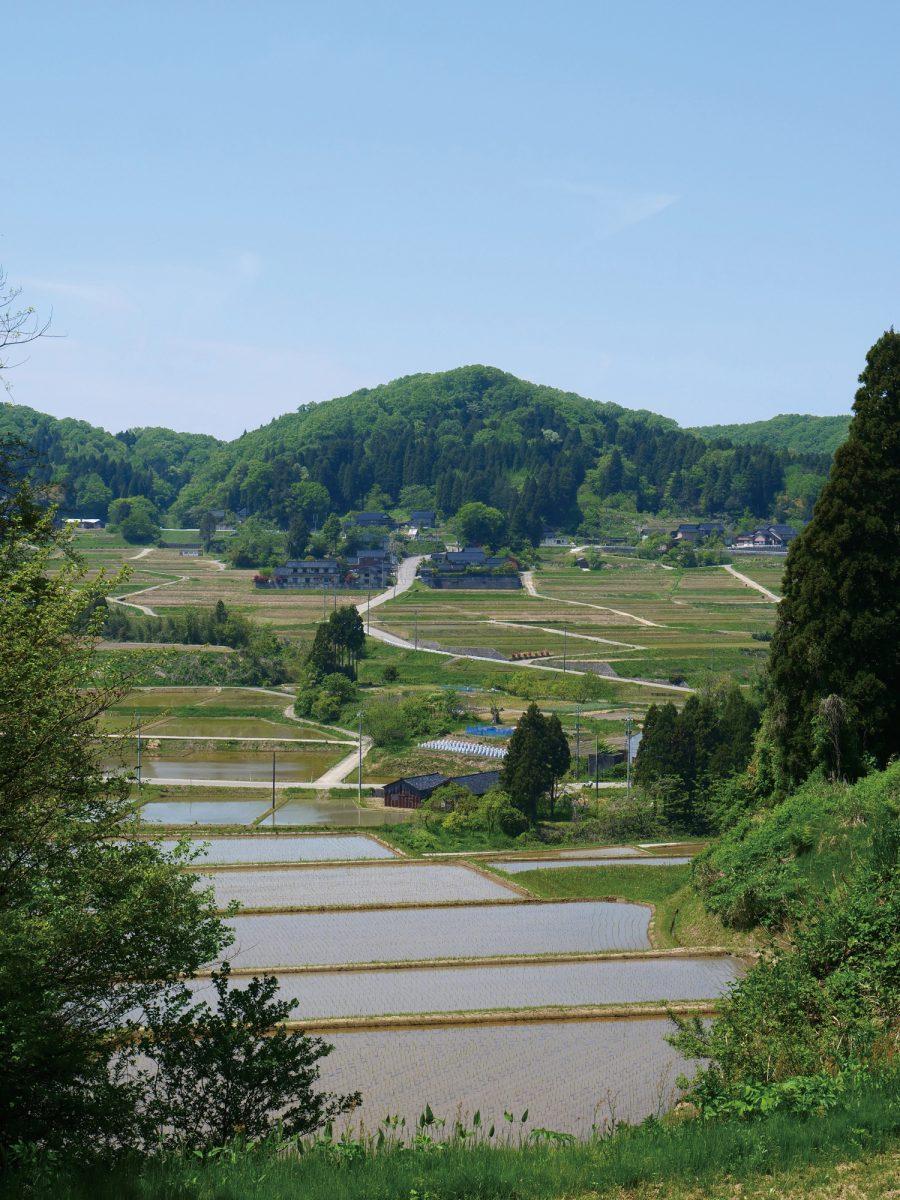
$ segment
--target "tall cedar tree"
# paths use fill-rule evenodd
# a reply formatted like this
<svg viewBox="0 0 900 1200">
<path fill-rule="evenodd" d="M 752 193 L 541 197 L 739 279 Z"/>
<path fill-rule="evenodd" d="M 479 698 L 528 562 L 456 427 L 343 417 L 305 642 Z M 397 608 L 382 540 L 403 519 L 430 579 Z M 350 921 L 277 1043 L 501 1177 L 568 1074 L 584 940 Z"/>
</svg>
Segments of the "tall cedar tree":
<svg viewBox="0 0 900 1200">
<path fill-rule="evenodd" d="M 812 520 L 790 547 L 770 659 L 770 718 L 787 780 L 803 780 L 815 763 L 814 721 L 821 703 L 830 695 L 839 695 L 856 710 L 860 748 L 882 765 L 900 751 L 900 444 L 900 335 L 890 329 L 870 350 L 854 403 L 854 416 L 846 443 L 838 449 L 829 480 L 817 503 Z"/>
<path fill-rule="evenodd" d="M 569 754 L 567 742 L 564 757 L 558 740 L 563 730 L 556 730 L 554 723 L 558 725 L 558 718 L 545 718 L 535 703 L 531 703 L 519 721 L 510 741 L 500 780 L 501 787 L 508 793 L 513 803 L 533 824 L 536 820 L 539 799 L 554 789 L 557 780 L 569 767 Z"/>
</svg>

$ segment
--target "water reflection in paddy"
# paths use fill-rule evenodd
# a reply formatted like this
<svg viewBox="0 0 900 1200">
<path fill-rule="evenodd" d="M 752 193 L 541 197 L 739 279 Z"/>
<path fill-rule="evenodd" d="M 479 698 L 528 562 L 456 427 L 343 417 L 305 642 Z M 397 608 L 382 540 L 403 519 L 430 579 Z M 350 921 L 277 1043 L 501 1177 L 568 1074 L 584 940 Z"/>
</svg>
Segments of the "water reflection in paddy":
<svg viewBox="0 0 900 1200">
<path fill-rule="evenodd" d="M 274 816 L 274 824 L 281 826 L 299 826 L 324 824 L 353 827 L 403 823 L 411 819 L 410 810 L 358 808 L 353 799 L 353 792 L 348 789 L 345 798 L 335 797 L 328 799 L 291 799 L 278 808 Z"/>
<path fill-rule="evenodd" d="M 267 801 L 223 800 L 206 800 L 186 801 L 152 801 L 143 805 L 139 812 L 138 823 L 183 825 L 194 824 L 248 824 L 267 811 L 269 805 Z"/>
<path fill-rule="evenodd" d="M 672 866 L 688 864 L 692 860 L 687 857 L 651 857 L 645 858 L 630 858 L 619 860 L 607 858 L 588 858 L 570 859 L 558 858 L 539 860 L 497 861 L 488 864 L 491 868 L 505 872 L 515 874 L 535 870 L 566 868 L 570 869 L 586 867 L 619 867 Z"/>
<path fill-rule="evenodd" d="M 349 835 L 337 836 L 322 835 L 300 836 L 285 835 L 271 836 L 262 834 L 233 837 L 215 837 L 206 841 L 198 839 L 197 845 L 203 846 L 202 854 L 194 861 L 212 864 L 251 863 L 284 863 L 341 860 L 391 859 L 397 856 L 389 849 L 371 837 Z M 164 840 L 159 843 L 164 850 L 171 851 L 176 847 L 176 841 Z"/>
<path fill-rule="evenodd" d="M 372 904 L 419 903 L 492 899 L 508 900 L 516 898 L 516 893 L 505 884 L 458 864 L 421 864 L 397 862 L 389 865 L 331 866 L 256 870 L 252 868 L 217 872 L 204 878 L 213 882 L 217 905 L 223 909 L 234 900 L 249 908 L 332 907 Z"/>
<path fill-rule="evenodd" d="M 446 957 L 450 958 L 522 955 L 648 948 L 649 908 L 632 904 L 593 901 L 582 902 L 409 909 L 399 912 L 389 910 L 329 913 L 276 914 L 237 916 L 227 922 L 235 930 L 236 942 L 229 949 L 229 958 L 234 966 L 268 968 L 287 965 L 404 961 Z"/>
<path fill-rule="evenodd" d="M 667 1018 L 373 1031 L 327 1034 L 335 1049 L 321 1064 L 321 1088 L 339 1092 L 362 1091 L 363 1103 L 348 1122 L 372 1129 L 390 1113 L 405 1116 L 410 1127 L 428 1103 L 436 1116 L 447 1119 L 449 1127 L 457 1115 L 470 1121 L 477 1109 L 488 1124 L 503 1128 L 503 1111 L 513 1111 L 517 1118 L 527 1109 L 530 1115 L 525 1129 L 550 1128 L 585 1137 L 614 1116 L 617 1121 L 635 1122 L 670 1108 L 677 1097 L 676 1076 L 695 1072 L 698 1063 L 686 1062 L 665 1040 L 675 1027 Z"/>
<path fill-rule="evenodd" d="M 204 748 L 202 758 L 144 754 L 142 758 L 142 778 L 146 782 L 180 779 L 201 780 L 224 780 L 246 782 L 269 782 L 272 777 L 273 765 L 271 753 L 248 751 L 215 751 Z M 275 754 L 275 779 L 281 782 L 311 782 L 341 758 L 341 747 L 322 748 L 310 747 L 299 750 L 282 751 Z M 105 769 L 112 772 L 122 770 L 134 772 L 136 768 L 136 752 L 129 747 L 122 755 L 104 763 Z"/>
<path fill-rule="evenodd" d="M 686 958 L 648 959 L 400 969 L 314 974 L 285 974 L 279 977 L 280 999 L 299 1001 L 292 1019 L 531 1008 L 715 999 L 724 994 L 739 975 L 739 964 L 735 958 Z M 195 982 L 194 991 L 210 1002 L 214 992 L 208 979 Z M 245 986 L 245 981 L 238 979 L 235 986 Z"/>
</svg>

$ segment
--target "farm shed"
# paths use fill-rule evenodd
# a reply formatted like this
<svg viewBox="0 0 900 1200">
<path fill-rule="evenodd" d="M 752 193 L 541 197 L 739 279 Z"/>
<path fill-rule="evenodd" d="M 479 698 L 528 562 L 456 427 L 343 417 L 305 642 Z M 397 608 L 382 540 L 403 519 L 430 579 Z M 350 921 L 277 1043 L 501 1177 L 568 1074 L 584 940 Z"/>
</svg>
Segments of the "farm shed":
<svg viewBox="0 0 900 1200">
<path fill-rule="evenodd" d="M 416 809 L 440 787 L 451 782 L 465 787 L 476 796 L 483 795 L 499 783 L 499 771 L 481 771 L 455 777 L 449 777 L 440 773 L 436 773 L 399 779 L 385 785 L 383 789 L 385 807 Z"/>
</svg>

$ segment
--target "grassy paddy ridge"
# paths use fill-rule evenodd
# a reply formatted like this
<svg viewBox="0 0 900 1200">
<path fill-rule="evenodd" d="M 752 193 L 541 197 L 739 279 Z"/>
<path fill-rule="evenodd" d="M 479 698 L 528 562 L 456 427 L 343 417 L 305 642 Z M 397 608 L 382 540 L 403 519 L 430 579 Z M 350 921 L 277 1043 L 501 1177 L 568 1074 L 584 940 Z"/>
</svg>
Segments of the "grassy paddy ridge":
<svg viewBox="0 0 900 1200">
<path fill-rule="evenodd" d="M 872 1200 L 895 1196 L 900 1160 L 897 1144 L 900 1085 L 895 1074 L 854 1090 L 842 1108 L 807 1118 L 780 1112 L 755 1121 L 652 1123 L 583 1143 L 563 1144 L 529 1136 L 528 1125 L 499 1123 L 512 1144 L 486 1146 L 483 1135 L 457 1139 L 437 1154 L 429 1150 L 427 1140 L 418 1153 L 388 1145 L 381 1150 L 324 1142 L 300 1158 L 274 1149 L 236 1150 L 211 1159 L 141 1159 L 116 1169 L 79 1176 L 53 1173 L 38 1177 L 30 1194 L 37 1200 L 590 1200 L 590 1196 L 624 1200 Z M 21 1178 L 0 1183 L 0 1195 L 10 1200 L 23 1194 Z"/>
</svg>

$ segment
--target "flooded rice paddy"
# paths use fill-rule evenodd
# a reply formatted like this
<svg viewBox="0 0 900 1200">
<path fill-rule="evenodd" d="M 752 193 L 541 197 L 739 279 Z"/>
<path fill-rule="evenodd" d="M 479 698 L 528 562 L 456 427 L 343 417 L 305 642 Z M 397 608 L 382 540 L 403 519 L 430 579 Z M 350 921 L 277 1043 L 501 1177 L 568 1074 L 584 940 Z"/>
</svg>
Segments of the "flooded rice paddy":
<svg viewBox="0 0 900 1200">
<path fill-rule="evenodd" d="M 144 782 L 165 782 L 177 779 L 252 782 L 271 782 L 273 771 L 272 753 L 249 750 L 213 750 L 204 745 L 201 757 L 188 756 L 190 743 L 185 743 L 182 754 L 173 754 L 170 749 L 176 743 L 164 743 L 165 748 L 160 754 L 144 752 L 142 759 L 142 778 Z M 282 750 L 275 755 L 274 771 L 276 782 L 311 782 L 338 762 L 345 752 L 339 747 L 323 747 L 307 746 L 302 749 Z M 104 769 L 111 772 L 123 770 L 136 771 L 136 752 L 130 744 L 121 754 L 104 762 Z"/>
<path fill-rule="evenodd" d="M 392 859 L 396 857 L 394 852 L 373 838 L 363 836 L 319 835 L 291 836 L 254 835 L 230 837 L 216 837 L 207 841 L 199 840 L 196 844 L 203 849 L 195 862 L 213 865 L 239 863 L 289 863 L 379 859 Z M 167 851 L 173 850 L 177 843 L 173 840 L 162 840 L 161 847 Z"/>
<path fill-rule="evenodd" d="M 687 857 L 676 857 L 649 856 L 629 858 L 620 860 L 608 858 L 557 858 L 538 860 L 496 861 L 488 864 L 492 869 L 514 874 L 535 870 L 567 868 L 596 867 L 618 867 L 673 866 L 688 864 L 692 860 Z"/>
<path fill-rule="evenodd" d="M 264 968 L 309 964 L 320 965 L 359 962 L 394 962 L 430 959 L 649 949 L 648 931 L 651 909 L 631 903 L 593 902 L 557 902 L 329 913 L 307 913 L 235 916 L 227 922 L 235 932 L 235 941 L 228 951 L 228 958 L 235 967 Z"/>
<path fill-rule="evenodd" d="M 499 1132 L 504 1128 L 503 1111 L 510 1110 L 517 1119 L 528 1109 L 528 1121 L 521 1131 L 547 1127 L 584 1137 L 614 1121 L 636 1122 L 670 1108 L 677 1096 L 676 1076 L 693 1074 L 697 1063 L 687 1063 L 665 1040 L 675 1027 L 669 1019 L 643 1019 L 367 1031 L 327 1035 L 335 1050 L 321 1063 L 321 1087 L 338 1092 L 362 1091 L 363 1103 L 347 1123 L 372 1130 L 388 1115 L 404 1115 L 410 1126 L 429 1103 L 435 1115 L 451 1122 L 458 1115 L 469 1120 L 479 1110 L 487 1126 L 495 1121 Z"/>
<path fill-rule="evenodd" d="M 387 905 L 437 902 L 515 899 L 516 895 L 509 887 L 460 864 L 420 865 L 414 863 L 394 862 L 384 865 L 293 867 L 258 870 L 230 870 L 203 877 L 204 883 L 212 879 L 217 905 L 223 908 L 234 901 L 251 908 L 332 907 L 382 904 Z M 406 914 L 398 913 L 395 921 L 402 922 Z"/>
<path fill-rule="evenodd" d="M 620 960 L 375 970 L 314 974 L 286 974 L 279 977 L 281 999 L 298 1001 L 293 1020 L 322 1018 L 594 1005 L 703 1000 L 721 997 L 740 975 L 739 962 L 733 958 L 685 958 Z M 210 980 L 200 980 L 193 986 L 197 996 L 210 1002 L 215 995 Z M 236 986 L 246 985 L 238 978 Z"/>
<path fill-rule="evenodd" d="M 174 801 L 152 801 L 143 805 L 138 814 L 139 823 L 182 825 L 201 824 L 243 825 L 251 823 L 266 812 L 270 806 L 268 801 L 232 800 L 222 800 Z"/>
<path fill-rule="evenodd" d="M 411 819 L 410 811 L 398 809 L 370 809 L 357 807 L 352 790 L 348 789 L 345 797 L 298 799 L 290 799 L 275 811 L 273 824 L 280 826 L 330 825 L 345 826 L 376 826 L 388 824 L 398 824 Z"/>
<path fill-rule="evenodd" d="M 215 737 L 228 738 L 245 738 L 287 741 L 327 741 L 329 737 L 325 733 L 293 723 L 284 723 L 257 717 L 198 717 L 161 717 L 154 720 L 142 722 L 142 735 L 149 740 L 159 736 L 193 738 Z M 333 732 L 330 738 L 350 744 L 348 740 Z"/>
</svg>

